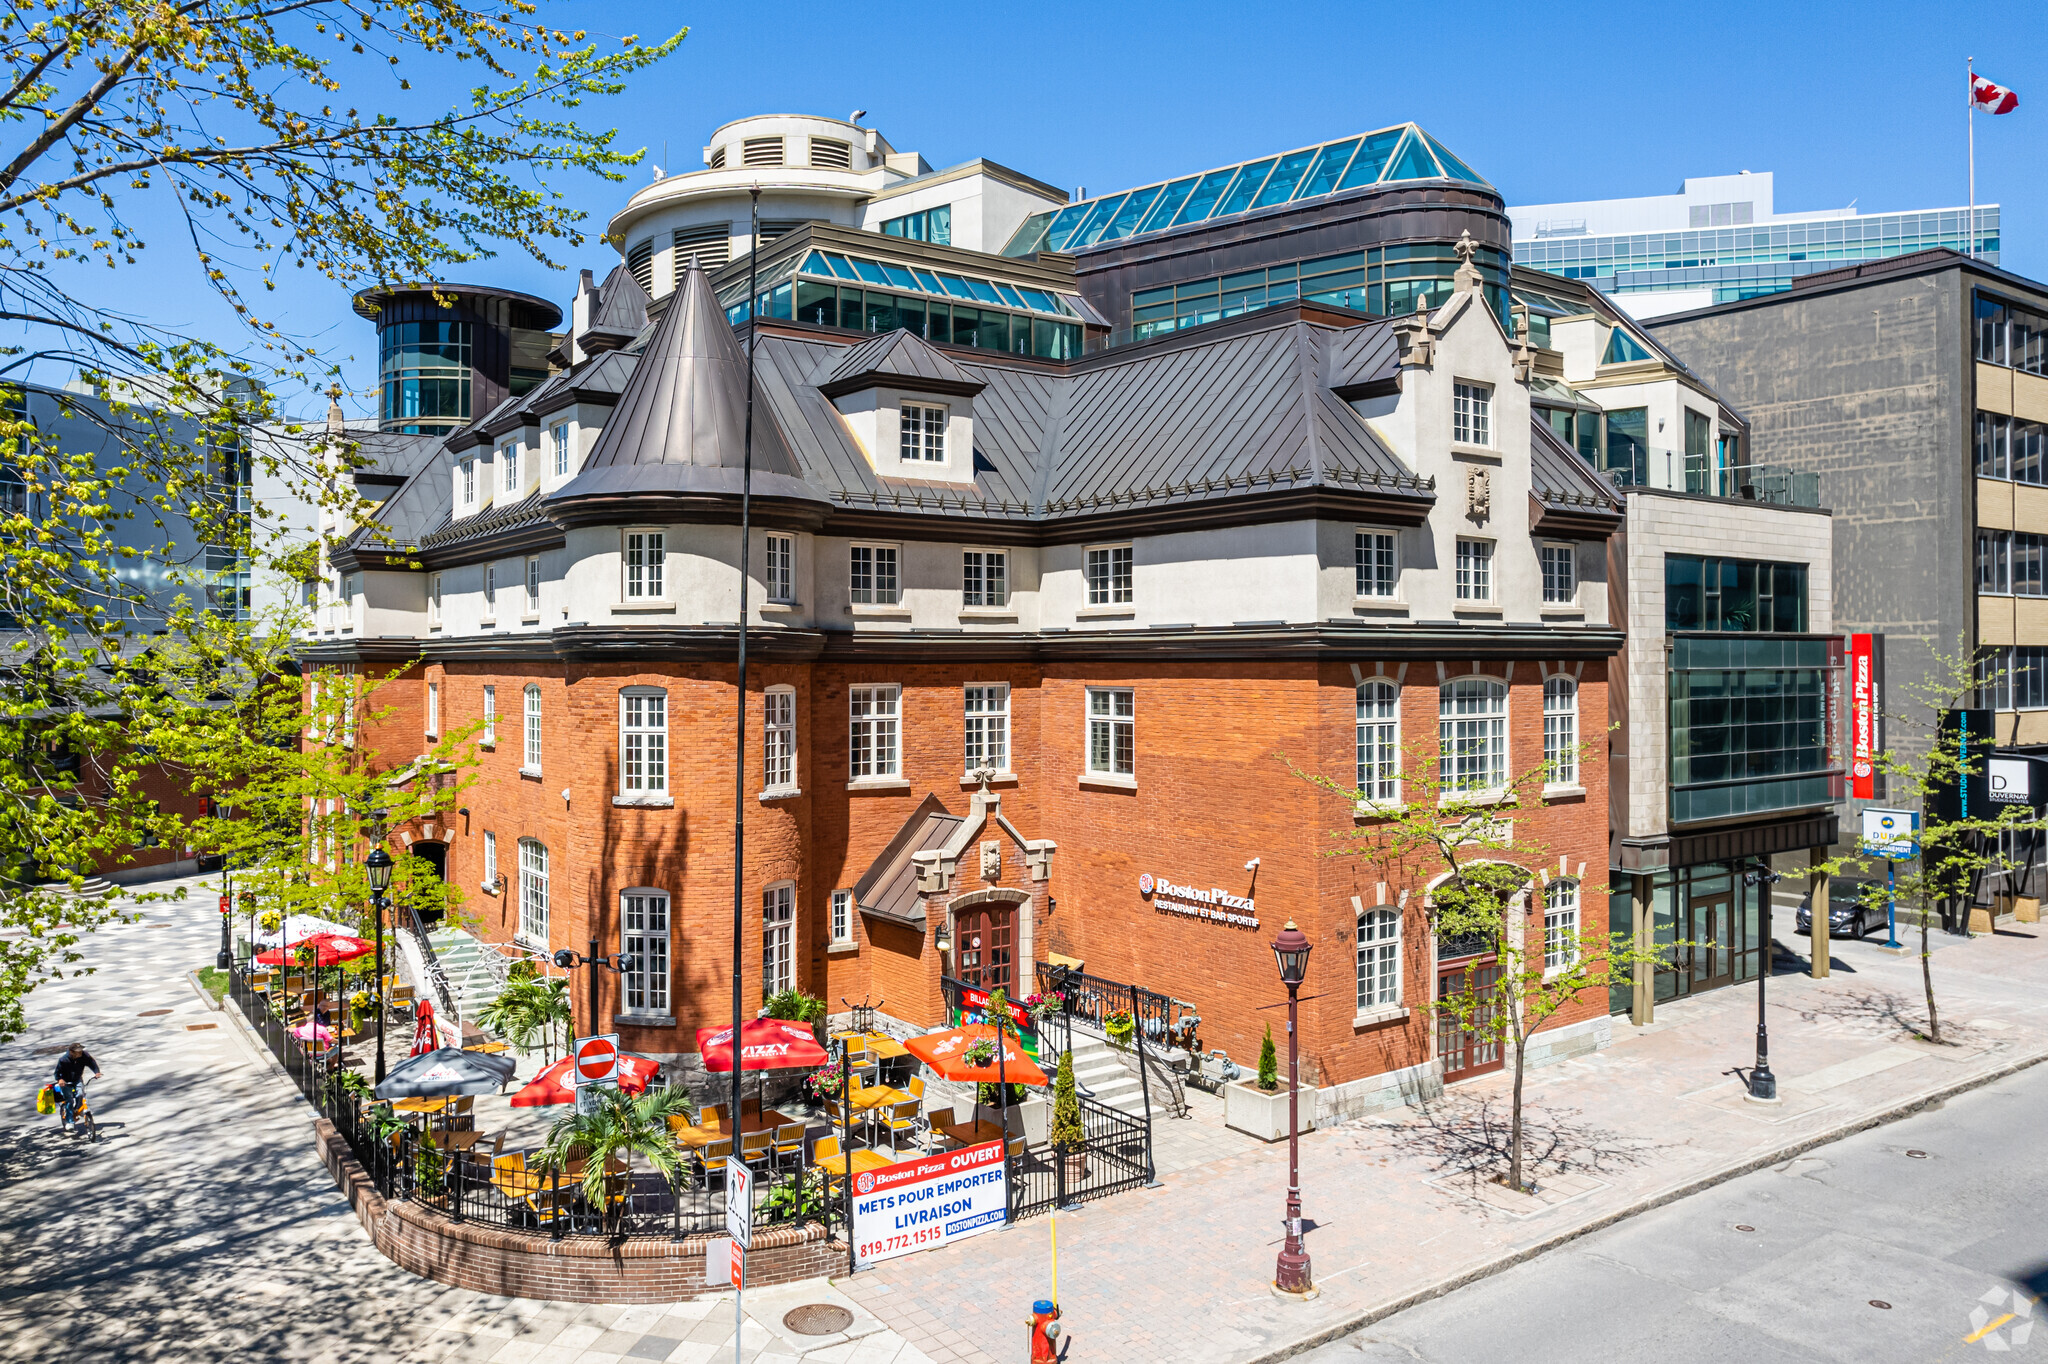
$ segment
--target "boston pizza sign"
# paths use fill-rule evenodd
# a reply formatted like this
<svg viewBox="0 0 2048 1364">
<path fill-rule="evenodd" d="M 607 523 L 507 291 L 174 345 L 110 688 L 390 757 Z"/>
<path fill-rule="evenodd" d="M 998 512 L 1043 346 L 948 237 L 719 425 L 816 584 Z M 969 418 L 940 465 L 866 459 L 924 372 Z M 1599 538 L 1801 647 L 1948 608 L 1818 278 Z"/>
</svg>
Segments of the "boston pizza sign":
<svg viewBox="0 0 2048 1364">
<path fill-rule="evenodd" d="M 1232 927 L 1254 930 L 1260 928 L 1253 898 L 1234 895 L 1220 888 L 1204 888 L 1189 884 L 1180 884 L 1150 873 L 1143 873 L 1137 878 L 1140 896 L 1150 900 L 1156 911 L 1197 919 Z"/>
</svg>

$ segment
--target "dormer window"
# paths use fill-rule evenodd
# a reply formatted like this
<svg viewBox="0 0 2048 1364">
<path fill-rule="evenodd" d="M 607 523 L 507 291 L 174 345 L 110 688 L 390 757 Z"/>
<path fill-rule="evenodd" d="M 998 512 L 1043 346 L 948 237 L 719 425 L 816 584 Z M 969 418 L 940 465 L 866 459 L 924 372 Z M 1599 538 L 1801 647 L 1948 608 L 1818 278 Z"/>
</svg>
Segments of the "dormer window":
<svg viewBox="0 0 2048 1364">
<path fill-rule="evenodd" d="M 901 459 L 905 462 L 923 462 L 944 463 L 946 458 L 945 442 L 946 412 L 945 407 L 905 402 L 902 407 L 901 428 Z"/>
<path fill-rule="evenodd" d="M 499 457 L 504 469 L 504 490 L 509 493 L 517 492 L 520 486 L 519 473 L 519 446 L 515 443 L 509 443 L 499 449 Z"/>
<path fill-rule="evenodd" d="M 462 497 L 464 506 L 474 505 L 476 500 L 475 460 L 463 460 L 460 465 Z"/>
</svg>

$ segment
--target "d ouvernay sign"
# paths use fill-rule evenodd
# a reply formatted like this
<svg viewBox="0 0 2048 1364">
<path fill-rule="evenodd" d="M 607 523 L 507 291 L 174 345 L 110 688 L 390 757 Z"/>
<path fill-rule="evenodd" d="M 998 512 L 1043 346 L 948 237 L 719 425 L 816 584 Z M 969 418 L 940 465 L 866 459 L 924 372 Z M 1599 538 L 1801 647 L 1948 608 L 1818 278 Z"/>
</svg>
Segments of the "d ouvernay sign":
<svg viewBox="0 0 2048 1364">
<path fill-rule="evenodd" d="M 1233 895 L 1220 888 L 1208 888 L 1174 883 L 1164 878 L 1146 872 L 1138 877 L 1139 894 L 1151 900 L 1156 910 L 1241 928 L 1256 930 L 1259 926 L 1253 898 Z"/>
</svg>

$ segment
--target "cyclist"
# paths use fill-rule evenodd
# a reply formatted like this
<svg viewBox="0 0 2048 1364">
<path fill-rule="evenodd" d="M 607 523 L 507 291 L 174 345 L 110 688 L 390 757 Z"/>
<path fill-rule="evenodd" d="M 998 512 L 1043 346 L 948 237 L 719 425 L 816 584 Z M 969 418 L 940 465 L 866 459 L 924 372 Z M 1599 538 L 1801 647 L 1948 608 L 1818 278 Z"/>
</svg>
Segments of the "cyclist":
<svg viewBox="0 0 2048 1364">
<path fill-rule="evenodd" d="M 64 1130 L 70 1133 L 76 1114 L 85 1069 L 90 1068 L 95 1078 L 100 1078 L 102 1072 L 96 1061 L 81 1043 L 73 1042 L 57 1063 L 54 1075 L 55 1085 L 60 1103 L 60 1113 Z"/>
</svg>

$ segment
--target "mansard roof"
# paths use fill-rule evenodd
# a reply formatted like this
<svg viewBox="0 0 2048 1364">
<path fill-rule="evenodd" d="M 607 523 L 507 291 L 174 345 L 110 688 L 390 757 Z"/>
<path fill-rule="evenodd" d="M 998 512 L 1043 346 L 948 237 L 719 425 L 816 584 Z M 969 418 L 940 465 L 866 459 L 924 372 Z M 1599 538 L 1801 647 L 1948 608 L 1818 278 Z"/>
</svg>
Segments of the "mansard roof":
<svg viewBox="0 0 2048 1364">
<path fill-rule="evenodd" d="M 594 351 L 608 344 L 613 348 L 627 344 L 637 338 L 647 325 L 650 298 L 627 266 L 621 264 L 613 269 L 599 289 L 597 301 L 582 339 L 586 351 Z"/>
<path fill-rule="evenodd" d="M 1620 495 L 1569 446 L 1564 443 L 1539 413 L 1531 418 L 1531 463 L 1532 529 L 1540 533 L 1552 533 L 1571 538 L 1603 538 L 1619 527 L 1626 514 Z"/>
<path fill-rule="evenodd" d="M 813 379 L 820 391 L 830 398 L 878 386 L 894 387 L 917 391 L 972 396 L 987 386 L 927 341 L 901 327 L 861 343 L 825 365 Z"/>
</svg>

